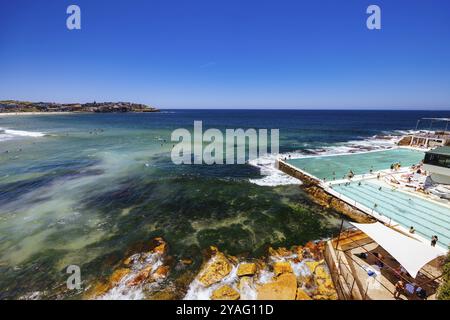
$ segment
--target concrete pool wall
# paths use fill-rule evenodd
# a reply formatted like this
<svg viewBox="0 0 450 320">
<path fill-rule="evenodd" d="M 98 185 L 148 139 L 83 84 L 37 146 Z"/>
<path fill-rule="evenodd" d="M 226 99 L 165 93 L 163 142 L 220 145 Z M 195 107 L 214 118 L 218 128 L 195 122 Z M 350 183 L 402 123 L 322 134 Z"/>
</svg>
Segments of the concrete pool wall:
<svg viewBox="0 0 450 320">
<path fill-rule="evenodd" d="M 347 216 L 353 220 L 361 223 L 374 221 L 371 217 L 349 202 L 347 202 L 326 191 L 324 186 L 321 181 L 305 172 L 281 160 L 277 160 L 276 165 L 279 170 L 302 181 L 301 188 L 311 195 L 312 200 L 322 206 L 333 209 Z"/>
</svg>

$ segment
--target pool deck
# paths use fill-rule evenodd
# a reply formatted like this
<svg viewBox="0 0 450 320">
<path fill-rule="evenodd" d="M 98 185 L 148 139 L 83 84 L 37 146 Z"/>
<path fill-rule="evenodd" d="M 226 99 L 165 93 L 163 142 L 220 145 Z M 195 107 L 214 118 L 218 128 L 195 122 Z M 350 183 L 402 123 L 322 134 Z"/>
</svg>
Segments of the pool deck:
<svg viewBox="0 0 450 320">
<path fill-rule="evenodd" d="M 351 229 L 343 232 L 338 238 L 331 239 L 327 242 L 324 255 L 340 299 L 345 300 L 394 300 L 395 284 L 399 279 L 399 277 L 394 270 L 399 268 L 400 264 L 385 250 L 361 231 Z M 442 273 L 439 259 L 436 259 L 423 267 L 415 279 L 407 275 L 403 275 L 404 281 L 423 284 L 427 292 L 427 300 L 435 300 L 437 289 L 443 280 L 439 277 Z M 381 269 L 376 267 L 376 259 L 369 255 L 368 259 L 362 259 L 357 255 L 363 252 L 377 252 L 383 254 L 385 264 L 389 266 Z M 413 295 L 406 295 L 404 291 L 396 300 L 415 300 L 418 298 Z M 373 270 L 377 270 L 377 277 L 370 277 L 367 272 L 368 267 Z"/>
<path fill-rule="evenodd" d="M 372 208 L 369 208 L 358 202 L 338 192 L 332 188 L 334 184 L 339 184 L 358 181 L 371 180 L 387 188 L 391 188 L 393 186 L 382 180 L 386 177 L 395 175 L 408 173 L 411 171 L 410 167 L 403 167 L 394 172 L 390 169 L 375 171 L 371 173 L 356 175 L 350 180 L 348 179 L 342 179 L 330 181 L 325 181 L 309 173 L 290 164 L 286 161 L 279 159 L 278 162 L 278 168 L 282 171 L 300 180 L 309 184 L 314 184 L 333 197 L 342 201 L 361 212 L 387 225 L 408 236 L 416 239 L 429 245 L 430 239 L 426 239 L 421 235 L 409 233 L 409 230 L 395 221 L 387 217 L 380 214 Z M 420 198 L 423 200 L 431 202 L 450 208 L 450 200 L 439 201 L 429 196 L 416 191 L 410 190 L 406 191 L 399 188 L 397 190 Z M 444 255 L 448 250 L 440 246 L 437 247 L 443 250 L 442 251 Z M 323 157 L 323 155 L 319 156 L 309 156 L 306 158 Z M 381 179 L 376 179 L 379 173 Z M 376 152 L 377 151 L 368 151 L 364 153 Z M 410 149 L 419 150 L 416 148 L 407 148 Z M 424 151 L 423 149 L 419 149 L 420 151 Z M 328 155 L 331 157 L 336 155 Z M 353 153 L 348 155 L 351 156 Z"/>
</svg>

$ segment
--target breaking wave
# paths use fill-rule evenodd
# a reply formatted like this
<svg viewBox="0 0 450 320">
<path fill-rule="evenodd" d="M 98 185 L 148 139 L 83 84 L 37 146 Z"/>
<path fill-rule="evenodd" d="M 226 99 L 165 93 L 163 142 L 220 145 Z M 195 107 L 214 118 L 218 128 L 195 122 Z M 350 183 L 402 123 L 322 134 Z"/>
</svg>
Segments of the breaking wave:
<svg viewBox="0 0 450 320">
<path fill-rule="evenodd" d="M 0 141 L 7 140 L 19 137 L 42 137 L 46 135 L 45 133 L 41 132 L 26 131 L 20 130 L 14 130 L 10 129 L 0 128 Z"/>
</svg>

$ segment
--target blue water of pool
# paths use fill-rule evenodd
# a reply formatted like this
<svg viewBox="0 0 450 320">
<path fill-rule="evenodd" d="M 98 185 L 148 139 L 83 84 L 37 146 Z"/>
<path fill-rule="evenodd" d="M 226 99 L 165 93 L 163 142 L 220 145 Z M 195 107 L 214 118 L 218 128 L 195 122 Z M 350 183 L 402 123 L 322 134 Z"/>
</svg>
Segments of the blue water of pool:
<svg viewBox="0 0 450 320">
<path fill-rule="evenodd" d="M 439 240 L 438 244 L 446 249 L 450 243 L 450 209 L 445 206 L 392 188 L 379 185 L 369 180 L 365 181 L 361 181 L 361 185 L 357 182 L 353 182 L 349 184 L 336 184 L 332 186 L 334 190 L 377 212 L 378 213 L 391 219 L 408 229 L 412 226 L 416 229 L 416 232 L 427 239 L 431 239 L 432 235 L 437 235 Z"/>
</svg>

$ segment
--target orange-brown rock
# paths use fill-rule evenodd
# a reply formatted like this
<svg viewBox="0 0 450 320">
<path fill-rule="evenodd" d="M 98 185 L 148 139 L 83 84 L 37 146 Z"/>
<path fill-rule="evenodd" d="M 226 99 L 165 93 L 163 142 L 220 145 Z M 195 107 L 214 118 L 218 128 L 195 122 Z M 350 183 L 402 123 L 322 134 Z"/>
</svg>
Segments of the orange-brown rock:
<svg viewBox="0 0 450 320">
<path fill-rule="evenodd" d="M 269 247 L 268 253 L 270 254 L 268 255 L 276 258 L 280 258 L 292 255 L 293 253 L 293 252 L 283 247 L 282 247 L 275 249 L 271 247 Z"/>
<path fill-rule="evenodd" d="M 306 261 L 305 264 L 307 266 L 311 273 L 314 273 L 317 266 L 318 266 L 323 262 L 315 261 Z"/>
<path fill-rule="evenodd" d="M 273 270 L 275 275 L 277 276 L 284 273 L 291 273 L 293 272 L 291 264 L 288 262 L 275 262 L 273 265 Z"/>
<path fill-rule="evenodd" d="M 211 299 L 214 300 L 237 300 L 240 298 L 240 294 L 234 289 L 227 285 L 225 285 L 221 287 L 212 292 Z"/>
<path fill-rule="evenodd" d="M 152 240 L 153 245 L 153 249 L 148 253 L 155 253 L 163 255 L 164 254 L 167 252 L 167 242 L 161 237 L 157 237 Z"/>
<path fill-rule="evenodd" d="M 317 281 L 316 295 L 321 295 L 330 297 L 336 295 L 336 291 L 335 291 L 334 287 L 331 287 L 327 284 L 321 281 L 319 281 L 318 283 Z"/>
<path fill-rule="evenodd" d="M 109 280 L 111 284 L 115 285 L 116 284 L 120 282 L 126 275 L 130 273 L 131 270 L 127 268 L 120 268 L 116 270 L 115 270 L 112 275 L 111 275 Z"/>
<path fill-rule="evenodd" d="M 129 266 L 131 264 L 132 260 L 132 256 L 131 256 L 127 258 L 123 261 L 123 263 L 124 265 Z"/>
<path fill-rule="evenodd" d="M 297 289 L 296 300 L 312 300 L 312 298 L 302 289 L 299 288 Z"/>
<path fill-rule="evenodd" d="M 311 288 L 315 287 L 315 282 L 314 275 L 312 274 L 310 275 L 302 275 L 298 277 L 298 282 L 299 286 L 304 286 L 307 288 Z"/>
<path fill-rule="evenodd" d="M 297 283 L 295 275 L 291 273 L 285 273 L 277 277 L 275 281 L 270 283 L 264 284 L 257 289 L 258 293 L 258 300 L 295 300 L 297 292 Z"/>
<path fill-rule="evenodd" d="M 323 265 L 318 265 L 315 269 L 314 274 L 316 278 L 327 279 L 331 280 L 331 278 L 327 268 Z"/>
<path fill-rule="evenodd" d="M 111 287 L 109 283 L 106 283 L 100 282 L 91 287 L 84 296 L 85 299 L 94 299 L 106 293 Z"/>
<path fill-rule="evenodd" d="M 315 300 L 337 300 L 337 295 L 325 296 L 327 295 L 314 295 L 313 298 Z"/>
<path fill-rule="evenodd" d="M 131 286 L 135 286 L 140 284 L 147 280 L 148 279 L 152 269 L 152 266 L 150 265 L 141 270 L 136 276 L 127 282 L 127 285 L 131 287 Z"/>
<path fill-rule="evenodd" d="M 316 295 L 325 296 L 329 297 L 327 298 L 329 299 L 333 299 L 337 298 L 337 295 L 331 276 L 323 265 L 321 265 L 316 268 L 314 275 L 315 275 Z"/>
<path fill-rule="evenodd" d="M 219 249 L 215 246 L 210 246 L 209 248 L 211 255 L 214 255 L 218 253 L 219 251 L 220 253 Z"/>
<path fill-rule="evenodd" d="M 306 248 L 314 259 L 319 260 L 323 259 L 323 253 L 325 246 L 324 248 L 325 243 L 322 241 L 315 243 L 311 241 L 305 245 L 305 250 Z"/>
<path fill-rule="evenodd" d="M 303 247 L 299 246 L 296 249 L 296 251 L 298 258 L 299 261 L 303 260 Z"/>
<path fill-rule="evenodd" d="M 180 260 L 182 264 L 187 265 L 191 265 L 193 262 L 193 260 L 189 258 L 184 258 Z"/>
<path fill-rule="evenodd" d="M 232 268 L 232 264 L 230 262 L 224 254 L 218 251 L 214 255 L 201 271 L 198 280 L 205 286 L 209 286 L 220 281 L 231 272 Z"/>
<path fill-rule="evenodd" d="M 310 250 L 314 250 L 316 246 L 316 244 L 314 242 L 310 241 L 306 243 L 304 247 L 310 249 Z"/>
<path fill-rule="evenodd" d="M 257 269 L 255 263 L 241 263 L 238 268 L 237 272 L 237 276 L 241 277 L 244 276 L 251 276 L 255 274 Z"/>
<path fill-rule="evenodd" d="M 161 290 L 163 291 L 152 292 L 150 295 L 149 299 L 152 300 L 178 300 L 182 297 L 178 297 L 176 292 L 172 291 L 174 290 L 170 288 L 166 289 Z"/>
<path fill-rule="evenodd" d="M 161 243 L 161 244 L 155 247 L 152 251 L 155 253 L 161 254 L 165 254 L 167 249 L 167 247 L 166 243 Z"/>
<path fill-rule="evenodd" d="M 166 278 L 169 272 L 169 267 L 167 266 L 159 266 L 155 271 L 152 276 L 156 279 Z"/>
</svg>

